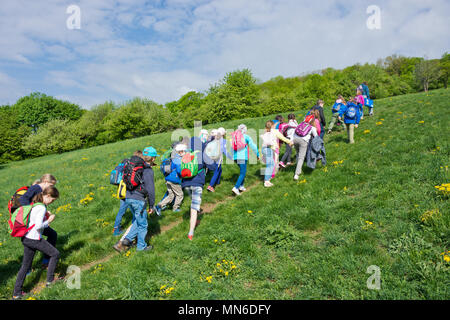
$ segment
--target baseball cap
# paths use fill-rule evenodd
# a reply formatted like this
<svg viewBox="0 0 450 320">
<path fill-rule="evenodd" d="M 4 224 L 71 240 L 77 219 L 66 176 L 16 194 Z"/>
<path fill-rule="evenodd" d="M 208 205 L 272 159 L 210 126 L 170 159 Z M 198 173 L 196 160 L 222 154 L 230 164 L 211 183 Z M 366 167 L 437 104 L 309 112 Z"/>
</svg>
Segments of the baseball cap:
<svg viewBox="0 0 450 320">
<path fill-rule="evenodd" d="M 157 153 L 156 149 L 152 147 L 148 147 L 143 150 L 143 155 L 146 156 L 155 157 L 160 156 Z"/>
</svg>

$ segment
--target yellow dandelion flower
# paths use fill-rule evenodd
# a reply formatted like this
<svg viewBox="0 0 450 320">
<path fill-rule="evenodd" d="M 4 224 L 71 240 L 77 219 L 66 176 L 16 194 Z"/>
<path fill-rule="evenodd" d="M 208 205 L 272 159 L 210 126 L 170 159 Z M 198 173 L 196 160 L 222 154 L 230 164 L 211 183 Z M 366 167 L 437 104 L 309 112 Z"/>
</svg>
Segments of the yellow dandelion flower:
<svg viewBox="0 0 450 320">
<path fill-rule="evenodd" d="M 450 262 L 450 256 L 446 255 L 444 255 L 444 261 L 449 262 Z"/>
<path fill-rule="evenodd" d="M 419 124 L 423 124 L 425 122 L 423 121 L 418 121 Z"/>
<path fill-rule="evenodd" d="M 254 212 L 250 210 L 248 210 L 248 214 L 249 212 L 250 214 Z"/>
</svg>

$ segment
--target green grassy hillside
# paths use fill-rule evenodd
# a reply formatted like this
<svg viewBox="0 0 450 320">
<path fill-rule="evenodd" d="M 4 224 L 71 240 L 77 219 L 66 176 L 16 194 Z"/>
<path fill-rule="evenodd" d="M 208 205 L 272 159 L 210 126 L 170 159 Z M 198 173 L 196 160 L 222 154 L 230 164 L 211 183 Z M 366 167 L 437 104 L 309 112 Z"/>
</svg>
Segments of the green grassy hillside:
<svg viewBox="0 0 450 320">
<path fill-rule="evenodd" d="M 450 262 L 446 260 L 450 253 L 450 225 L 448 194 L 435 187 L 449 182 L 450 92 L 443 89 L 425 93 L 401 96 L 375 101 L 375 116 L 364 118 L 355 133 L 355 145 L 347 145 L 345 132 L 326 135 L 327 167 L 319 165 L 315 171 L 305 169 L 298 182 L 293 181 L 294 166 L 281 171 L 273 181 L 276 187 L 264 189 L 260 172 L 261 164 L 249 166 L 245 185 L 251 189 L 238 198 L 231 197 L 231 189 L 238 177 L 237 165 L 224 165 L 221 185 L 212 193 L 207 193 L 205 188 L 202 207 L 208 212 L 202 215 L 192 242 L 187 239 L 190 198 L 186 197 L 180 213 L 165 210 L 160 218 L 153 216 L 149 218 L 150 243 L 155 247 L 151 252 L 141 253 L 132 248 L 129 254 L 117 254 L 111 247 L 118 239 L 112 236 L 112 227 L 120 202 L 113 196 L 117 188 L 109 184 L 109 172 L 116 164 L 136 150 L 151 145 L 161 152 L 170 146 L 170 133 L 160 134 L 72 152 L 13 163 L 0 167 L 0 201 L 3 205 L 0 218 L 0 298 L 10 299 L 24 250 L 19 240 L 7 234 L 7 201 L 16 188 L 31 182 L 48 172 L 56 176 L 61 197 L 49 207 L 57 216 L 51 226 L 59 233 L 57 247 L 62 255 L 57 271 L 64 274 L 70 264 L 83 267 L 80 289 L 68 289 L 63 282 L 31 296 L 37 299 L 450 299 Z M 24 290 L 28 292 L 44 279 L 46 273 L 40 269 L 40 253 L 34 259 L 32 274 L 27 277 Z M 270 117 L 234 121 L 206 127 L 235 128 L 240 122 L 258 131 Z M 367 289 L 368 266 L 380 267 L 381 290 Z M 156 169 L 157 201 L 165 192 L 164 178 Z M 130 224 L 131 216 L 129 212 L 125 215 L 124 224 Z M 80 203 L 89 193 L 93 200 Z M 326 110 L 327 121 L 332 111 Z"/>
</svg>

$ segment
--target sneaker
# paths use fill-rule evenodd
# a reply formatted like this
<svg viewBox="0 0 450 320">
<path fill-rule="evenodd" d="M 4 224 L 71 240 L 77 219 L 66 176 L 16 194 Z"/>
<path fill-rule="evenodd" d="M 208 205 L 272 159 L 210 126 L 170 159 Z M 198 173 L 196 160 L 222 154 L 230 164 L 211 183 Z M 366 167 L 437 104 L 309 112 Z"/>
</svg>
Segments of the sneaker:
<svg viewBox="0 0 450 320">
<path fill-rule="evenodd" d="M 119 236 L 125 231 L 119 228 L 114 228 L 113 231 L 113 236 Z"/>
<path fill-rule="evenodd" d="M 284 168 L 287 166 L 283 163 L 285 162 L 280 161 L 282 162 L 279 162 L 279 166 L 283 167 Z"/>
<path fill-rule="evenodd" d="M 125 238 L 124 239 L 121 243 L 123 246 L 130 247 L 133 245 L 132 241 L 128 240 L 130 239 Z"/>
<path fill-rule="evenodd" d="M 143 249 L 138 251 L 145 251 L 143 252 L 148 251 L 149 251 L 153 249 L 153 246 L 149 245 L 148 245 Z"/>
<path fill-rule="evenodd" d="M 176 213 L 181 211 L 181 209 L 179 208 L 175 209 L 172 211 Z"/>
<path fill-rule="evenodd" d="M 286 165 L 287 166 L 291 166 L 293 164 L 291 162 L 287 162 Z"/>
<path fill-rule="evenodd" d="M 26 294 L 26 293 L 22 291 L 19 295 L 15 296 L 12 296 L 12 300 L 21 300 Z"/>
<path fill-rule="evenodd" d="M 163 211 L 167 209 L 167 206 L 162 206 L 161 209 L 161 211 Z"/>
<path fill-rule="evenodd" d="M 327 134 L 329 134 L 333 131 L 329 130 L 328 129 Z"/>
<path fill-rule="evenodd" d="M 240 192 L 245 192 L 246 190 L 247 189 L 243 186 L 242 185 L 239 189 Z"/>
<path fill-rule="evenodd" d="M 161 207 L 157 205 L 155 207 L 155 213 L 159 216 L 161 216 Z"/>
<path fill-rule="evenodd" d="M 274 185 L 269 181 L 265 181 L 264 183 L 264 187 L 271 187 Z"/>
<path fill-rule="evenodd" d="M 64 280 L 64 277 L 55 277 L 53 281 L 52 282 L 48 282 L 46 283 L 46 287 L 50 287 L 54 285 L 57 282 Z"/>
<path fill-rule="evenodd" d="M 294 180 L 298 180 L 299 178 L 299 176 L 298 175 L 294 175 Z"/>
<path fill-rule="evenodd" d="M 193 235 L 188 235 L 188 239 L 192 241 L 193 239 Z"/>
<path fill-rule="evenodd" d="M 239 190 L 235 187 L 232 189 L 232 191 L 235 195 L 239 196 L 240 194 Z"/>
<path fill-rule="evenodd" d="M 212 186 L 208 186 L 207 189 L 209 192 L 215 192 L 215 190 Z"/>
</svg>

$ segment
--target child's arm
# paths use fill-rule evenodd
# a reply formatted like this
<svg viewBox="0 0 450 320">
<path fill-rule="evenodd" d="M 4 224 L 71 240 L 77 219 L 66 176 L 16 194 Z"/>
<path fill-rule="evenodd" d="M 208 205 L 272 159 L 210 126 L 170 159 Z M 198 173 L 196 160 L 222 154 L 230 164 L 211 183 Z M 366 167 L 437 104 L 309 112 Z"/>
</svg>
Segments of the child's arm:
<svg viewBox="0 0 450 320">
<path fill-rule="evenodd" d="M 23 206 L 31 204 L 32 198 L 36 195 L 43 191 L 42 190 L 39 185 L 32 185 L 19 199 L 19 203 Z"/>
<path fill-rule="evenodd" d="M 274 132 L 276 137 L 287 144 L 290 144 L 291 142 L 292 141 L 288 139 L 277 130 L 275 128 Z"/>
<path fill-rule="evenodd" d="M 258 159 L 260 157 L 258 149 L 256 145 L 253 141 L 251 137 L 247 135 L 246 136 L 246 140 L 248 141 L 246 141 L 248 145 L 257 156 Z"/>
</svg>

